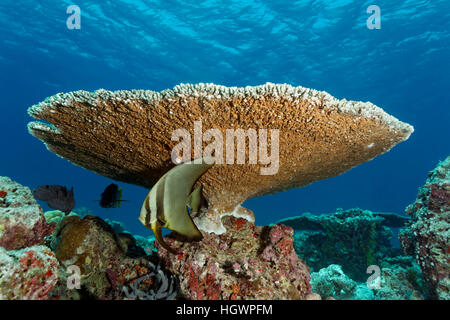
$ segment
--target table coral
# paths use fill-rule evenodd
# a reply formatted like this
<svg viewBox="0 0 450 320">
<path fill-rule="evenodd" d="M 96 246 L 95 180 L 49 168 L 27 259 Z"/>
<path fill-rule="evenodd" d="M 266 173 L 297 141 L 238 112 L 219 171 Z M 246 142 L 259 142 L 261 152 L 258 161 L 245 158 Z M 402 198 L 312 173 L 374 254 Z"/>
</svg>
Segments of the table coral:
<svg viewBox="0 0 450 320">
<path fill-rule="evenodd" d="M 424 186 L 420 188 L 416 201 L 406 208 L 406 213 L 411 216 L 412 220 L 407 227 L 401 230 L 399 237 L 402 247 L 405 253 L 415 257 L 420 267 L 429 286 L 430 294 L 430 298 L 447 300 L 450 299 L 450 260 L 449 256 L 450 252 L 450 157 L 447 157 L 444 161 L 440 162 L 438 166 L 430 172 Z"/>
<path fill-rule="evenodd" d="M 241 88 L 199 83 L 178 85 L 171 90 L 157 92 L 146 90 L 122 90 L 113 92 L 101 89 L 94 92 L 78 91 L 55 95 L 28 109 L 29 115 L 42 121 L 29 122 L 28 129 L 31 134 L 44 142 L 48 149 L 78 165 L 110 178 L 150 188 L 160 177 L 174 166 L 170 155 L 180 140 L 171 138 L 178 128 L 189 132 L 189 140 L 200 141 L 201 150 L 211 146 L 202 138 L 208 129 L 218 129 L 222 138 L 227 136 L 227 130 L 241 129 L 245 132 L 254 132 L 253 138 L 275 149 L 267 150 L 267 159 L 263 158 L 260 149 L 259 160 L 255 147 L 251 158 L 256 157 L 256 163 L 236 164 L 235 141 L 223 143 L 233 148 L 233 156 L 227 157 L 226 161 L 235 165 L 217 164 L 202 176 L 198 183 L 203 185 L 203 190 L 211 210 L 205 211 L 208 216 L 230 212 L 249 198 L 307 185 L 315 181 L 338 175 L 389 150 L 397 144 L 407 139 L 413 131 L 413 127 L 400 121 L 369 102 L 339 100 L 327 93 L 303 87 L 269 83 L 258 86 Z M 209 224 L 208 232 L 222 230 L 221 226 Z M 216 160 L 224 156 L 223 151 L 217 150 Z M 250 143 L 244 142 L 246 153 L 250 153 Z M 195 135 L 196 131 L 203 136 L 196 140 Z M 268 174 L 261 174 L 261 170 L 268 170 Z M 267 130 L 264 134 L 257 130 Z"/>
<path fill-rule="evenodd" d="M 33 197 L 30 189 L 19 184 L 6 177 L 0 177 L 0 190 L 2 193 L 0 199 L 0 246 L 8 250 L 15 250 L 43 243 L 45 237 L 51 234 L 55 225 L 47 223 L 41 208 Z"/>
<path fill-rule="evenodd" d="M 179 277 L 182 294 L 188 299 L 206 300 L 225 299 L 304 299 L 311 291 L 309 280 L 309 270 L 302 260 L 298 258 L 293 248 L 292 228 L 281 225 L 277 225 L 270 227 L 260 227 L 242 218 L 224 217 L 223 222 L 227 229 L 226 233 L 220 235 L 204 233 L 204 239 L 200 242 L 184 242 L 179 240 L 174 233 L 165 238 L 168 244 L 179 253 L 174 256 L 156 243 L 160 257 L 164 260 L 167 268 Z"/>
<path fill-rule="evenodd" d="M 8 251 L 0 246 L 0 300 L 10 299 L 29 300 L 44 300 L 48 299 L 50 291 L 54 288 L 58 280 L 58 271 L 59 263 L 49 248 L 40 245 L 18 250 L 12 250 Z"/>
</svg>

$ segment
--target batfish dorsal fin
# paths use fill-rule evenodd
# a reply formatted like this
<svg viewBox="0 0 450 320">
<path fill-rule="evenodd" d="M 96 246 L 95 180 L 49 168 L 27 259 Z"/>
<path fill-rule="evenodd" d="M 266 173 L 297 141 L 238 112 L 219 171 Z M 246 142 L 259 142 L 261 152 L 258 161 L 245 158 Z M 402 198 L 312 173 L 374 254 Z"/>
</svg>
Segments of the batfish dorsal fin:
<svg viewBox="0 0 450 320">
<path fill-rule="evenodd" d="M 191 210 L 193 212 L 198 212 L 201 203 L 202 191 L 202 186 L 200 185 L 190 194 L 188 198 L 187 205 Z"/>
</svg>

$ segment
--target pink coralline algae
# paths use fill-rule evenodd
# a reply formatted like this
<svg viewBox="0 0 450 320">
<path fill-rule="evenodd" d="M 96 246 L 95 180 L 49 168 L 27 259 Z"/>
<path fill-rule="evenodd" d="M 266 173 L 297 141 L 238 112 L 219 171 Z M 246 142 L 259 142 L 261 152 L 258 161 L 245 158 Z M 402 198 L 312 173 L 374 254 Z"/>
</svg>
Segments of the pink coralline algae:
<svg viewBox="0 0 450 320">
<path fill-rule="evenodd" d="M 450 260 L 449 258 L 450 250 L 450 157 L 449 156 L 444 162 L 439 163 L 438 167 L 429 173 L 428 178 L 425 184 L 419 191 L 416 201 L 407 207 L 406 213 L 410 215 L 412 219 L 408 226 L 401 230 L 399 236 L 402 247 L 406 254 L 412 255 L 417 261 L 428 284 L 430 298 L 447 300 L 450 299 L 450 282 L 449 278 L 450 270 Z"/>
<path fill-rule="evenodd" d="M 58 280 L 58 269 L 59 263 L 50 249 L 44 246 L 33 246 L 25 249 L 8 251 L 0 246 L 0 300 L 12 299 L 29 300 L 44 300 L 48 299 L 50 291 L 54 288 Z"/>
<path fill-rule="evenodd" d="M 10 180 L 8 177 L 0 177 L 0 246 L 8 250 L 16 250 L 43 243 L 45 237 L 51 234 L 55 226 L 47 223 L 43 215 L 42 210 L 33 197 L 30 189 Z"/>
<path fill-rule="evenodd" d="M 188 299 L 205 300 L 228 299 L 305 299 L 311 292 L 309 269 L 293 250 L 293 229 L 282 225 L 266 226 L 257 226 L 244 219 L 227 216 L 222 218 L 222 222 L 227 229 L 226 233 L 220 235 L 203 233 L 204 238 L 198 242 L 183 242 L 174 234 L 165 237 L 166 242 L 173 248 L 177 249 L 177 255 L 170 254 L 155 241 L 159 254 L 164 261 L 167 268 L 179 277 L 180 281 L 181 293 Z"/>
</svg>

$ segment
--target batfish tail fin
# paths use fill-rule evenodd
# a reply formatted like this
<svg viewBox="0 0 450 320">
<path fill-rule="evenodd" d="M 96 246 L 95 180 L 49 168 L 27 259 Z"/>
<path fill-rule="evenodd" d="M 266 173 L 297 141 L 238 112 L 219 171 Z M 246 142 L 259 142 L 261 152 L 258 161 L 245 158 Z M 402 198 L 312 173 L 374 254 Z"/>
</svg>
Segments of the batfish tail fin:
<svg viewBox="0 0 450 320">
<path fill-rule="evenodd" d="M 173 254 L 177 254 L 177 252 L 166 243 L 162 237 L 161 226 L 159 223 L 154 224 L 151 228 L 154 233 L 155 237 L 159 244 L 169 252 Z"/>
</svg>

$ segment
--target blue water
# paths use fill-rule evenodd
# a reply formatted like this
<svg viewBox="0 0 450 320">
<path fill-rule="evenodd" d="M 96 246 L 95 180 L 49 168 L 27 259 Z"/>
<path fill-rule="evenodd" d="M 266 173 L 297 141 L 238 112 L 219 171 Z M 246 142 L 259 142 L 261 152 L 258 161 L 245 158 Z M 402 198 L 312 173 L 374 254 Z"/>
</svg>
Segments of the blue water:
<svg viewBox="0 0 450 320">
<path fill-rule="evenodd" d="M 82 169 L 47 151 L 42 143 L 28 134 L 26 125 L 30 120 L 25 109 L 56 93 L 76 90 L 115 89 L 141 89 L 162 90 L 183 83 L 209 82 L 232 86 L 258 85 L 267 82 L 292 84 L 326 91 L 338 98 L 373 102 L 401 120 L 414 125 L 415 131 L 409 140 L 400 144 L 387 153 L 340 176 L 315 183 L 307 187 L 249 200 L 244 205 L 255 211 L 257 224 L 265 224 L 306 211 L 314 213 L 334 212 L 336 208 L 360 207 L 365 209 L 402 213 L 405 207 L 415 199 L 418 187 L 424 183 L 427 172 L 448 155 L 450 150 L 450 0 L 417 1 L 351 1 L 347 0 L 321 1 L 188 1 L 159 0 L 151 1 L 93 1 L 29 0 L 1 0 L 0 5 L 0 174 L 32 188 L 44 184 L 74 185 L 77 207 L 91 207 L 97 215 L 124 222 L 128 230 L 144 235 L 151 234 L 137 220 L 139 209 L 148 190 L 120 182 L 127 202 L 119 209 L 102 209 L 94 202 L 111 180 Z M 81 10 L 81 30 L 70 30 L 66 28 L 67 6 L 77 4 Z M 373 3 L 381 8 L 381 29 L 368 30 L 366 8 Z"/>
</svg>

